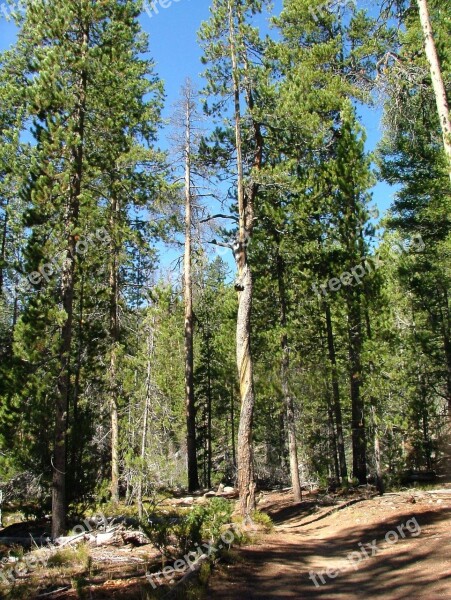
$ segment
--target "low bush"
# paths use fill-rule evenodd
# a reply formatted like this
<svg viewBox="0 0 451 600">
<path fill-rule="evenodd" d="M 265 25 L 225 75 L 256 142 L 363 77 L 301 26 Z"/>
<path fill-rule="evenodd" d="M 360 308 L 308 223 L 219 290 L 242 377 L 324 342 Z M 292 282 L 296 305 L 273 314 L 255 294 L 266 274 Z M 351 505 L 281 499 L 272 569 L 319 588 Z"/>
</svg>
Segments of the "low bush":
<svg viewBox="0 0 451 600">
<path fill-rule="evenodd" d="M 193 507 L 187 514 L 174 513 L 165 515 L 156 515 L 148 521 L 141 524 L 143 530 L 152 542 L 165 557 L 175 554 L 184 554 L 206 541 L 214 544 L 220 537 L 225 525 L 231 522 L 233 508 L 230 502 L 221 498 L 214 498 L 207 504 Z"/>
<path fill-rule="evenodd" d="M 274 526 L 273 522 L 270 516 L 267 514 L 257 510 L 252 512 L 251 517 L 252 521 L 257 525 L 259 525 L 263 528 L 265 532 L 269 532 L 273 530 Z"/>
</svg>

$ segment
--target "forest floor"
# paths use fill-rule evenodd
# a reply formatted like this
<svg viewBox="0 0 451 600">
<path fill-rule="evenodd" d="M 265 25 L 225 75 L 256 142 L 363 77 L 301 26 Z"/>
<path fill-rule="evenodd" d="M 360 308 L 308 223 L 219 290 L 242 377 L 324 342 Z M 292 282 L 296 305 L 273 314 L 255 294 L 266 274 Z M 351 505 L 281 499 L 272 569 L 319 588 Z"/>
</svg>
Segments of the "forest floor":
<svg viewBox="0 0 451 600">
<path fill-rule="evenodd" d="M 82 551 L 74 550 L 73 558 L 65 556 L 70 561 L 22 576 L 10 594 L 0 597 L 55 600 L 73 600 L 80 598 L 97 600 L 110 599 L 146 600 L 152 598 L 235 600 L 267 600 L 288 598 L 336 600 L 372 599 L 397 600 L 426 600 L 451 599 L 451 485 L 426 491 L 417 489 L 377 496 L 364 491 L 345 496 L 306 494 L 302 503 L 294 504 L 289 490 L 260 493 L 258 508 L 271 516 L 275 528 L 267 535 L 259 531 L 249 545 L 238 547 L 216 563 L 210 576 L 209 568 L 201 586 L 196 584 L 187 591 L 184 586 L 170 585 L 154 590 L 145 576 L 150 566 L 158 564 L 158 553 L 153 546 L 93 548 L 89 550 L 89 569 Z"/>
<path fill-rule="evenodd" d="M 219 567 L 209 582 L 207 597 L 215 600 L 250 599 L 269 600 L 287 598 L 337 600 L 371 599 L 398 600 L 426 600 L 451 599 L 451 485 L 445 489 L 432 491 L 407 491 L 366 499 L 341 508 L 336 506 L 313 511 L 311 499 L 293 506 L 289 492 L 269 494 L 259 505 L 259 509 L 270 514 L 275 524 L 274 531 L 253 545 L 238 550 L 238 560 L 235 564 Z"/>
</svg>

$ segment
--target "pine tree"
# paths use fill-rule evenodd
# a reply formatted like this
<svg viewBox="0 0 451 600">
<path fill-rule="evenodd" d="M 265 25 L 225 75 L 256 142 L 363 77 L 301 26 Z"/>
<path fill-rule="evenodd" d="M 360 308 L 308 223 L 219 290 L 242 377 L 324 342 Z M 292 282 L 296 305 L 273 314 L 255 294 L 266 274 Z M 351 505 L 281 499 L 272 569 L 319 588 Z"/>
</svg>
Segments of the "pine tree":
<svg viewBox="0 0 451 600">
<path fill-rule="evenodd" d="M 425 335 L 431 340 L 423 346 L 435 366 L 434 370 L 441 373 L 439 386 L 445 390 L 443 394 L 451 407 L 451 362 L 448 295 L 449 281 L 450 223 L 449 219 L 450 199 L 448 176 L 449 171 L 443 149 L 441 123 L 436 110 L 427 60 L 424 56 L 421 27 L 415 7 L 405 12 L 405 31 L 400 32 L 400 48 L 397 60 L 388 65 L 385 75 L 388 95 L 384 115 L 386 133 L 379 149 L 381 175 L 386 181 L 399 186 L 388 224 L 390 228 L 398 231 L 406 245 L 411 239 L 414 251 L 409 262 L 400 271 L 400 275 L 415 299 L 415 304 L 422 314 L 429 314 Z M 442 18 L 447 8 L 440 3 L 430 2 L 429 8 L 439 60 L 445 65 L 449 65 L 449 46 L 447 42 L 447 31 Z M 442 74 L 445 82 L 449 81 L 449 71 L 445 67 Z"/>
<path fill-rule="evenodd" d="M 258 192 L 258 184 L 250 171 L 256 172 L 262 167 L 263 153 L 263 138 L 260 123 L 253 118 L 252 111 L 254 107 L 254 85 L 257 72 L 249 59 L 249 46 L 261 51 L 261 45 L 257 30 L 249 25 L 249 17 L 262 10 L 262 2 L 255 0 L 240 2 L 233 0 L 214 0 L 211 20 L 203 24 L 200 34 L 204 51 L 204 62 L 211 65 L 206 72 L 208 84 L 207 90 L 211 97 L 228 95 L 230 88 L 233 94 L 233 124 L 235 136 L 236 168 L 236 182 L 239 226 L 234 247 L 234 253 L 238 273 L 236 283 L 239 301 L 237 320 L 237 362 L 240 384 L 241 410 L 238 437 L 238 486 L 240 494 L 240 512 L 246 517 L 255 507 L 255 481 L 253 467 L 252 440 L 252 429 L 255 401 L 251 339 L 252 276 L 248 258 L 247 246 L 252 236 L 254 221 L 254 207 Z M 243 94 L 252 124 L 252 136 L 250 141 L 252 157 L 249 164 L 245 164 L 244 146 L 245 142 L 242 110 Z"/>
<path fill-rule="evenodd" d="M 36 297 L 54 304 L 60 328 L 57 350 L 59 357 L 56 379 L 57 383 L 53 472 L 52 536 L 56 537 L 64 531 L 66 508 L 66 465 L 68 418 L 72 395 L 71 376 L 72 372 L 74 307 L 78 285 L 81 225 L 88 221 L 90 233 L 94 225 L 86 219 L 90 210 L 95 214 L 104 197 L 112 199 L 114 217 L 119 207 L 114 201 L 126 177 L 128 192 L 143 204 L 148 198 L 150 188 L 145 174 L 132 177 L 138 165 L 154 163 L 156 158 L 134 141 L 142 136 L 146 143 L 152 140 L 160 106 L 159 85 L 152 73 L 150 63 L 139 56 L 146 47 L 137 22 L 139 7 L 132 2 L 108 2 L 95 6 L 88 2 L 53 3 L 49 6 L 32 4 L 27 12 L 17 45 L 18 52 L 28 57 L 27 71 L 29 75 L 27 95 L 35 123 L 36 148 L 27 192 L 32 204 L 31 218 L 28 224 L 34 228 L 29 247 L 30 265 L 41 266 L 46 252 L 64 252 L 60 275 L 59 289 L 43 286 L 43 292 Z M 117 230 L 120 225 L 110 219 L 112 239 L 116 249 L 122 245 Z M 110 277 L 118 273 L 117 254 L 113 253 Z M 116 340 L 117 322 L 112 317 L 110 329 Z M 117 299 L 116 282 L 111 281 L 110 289 Z M 155 103 L 144 99 L 149 92 L 154 93 Z M 100 133 L 106 142 L 94 143 Z M 117 311 L 116 302 L 110 302 L 112 313 Z M 93 185 L 96 180 L 101 189 Z M 49 224 L 53 235 L 49 236 Z M 70 30 L 74 35 L 65 35 Z"/>
</svg>

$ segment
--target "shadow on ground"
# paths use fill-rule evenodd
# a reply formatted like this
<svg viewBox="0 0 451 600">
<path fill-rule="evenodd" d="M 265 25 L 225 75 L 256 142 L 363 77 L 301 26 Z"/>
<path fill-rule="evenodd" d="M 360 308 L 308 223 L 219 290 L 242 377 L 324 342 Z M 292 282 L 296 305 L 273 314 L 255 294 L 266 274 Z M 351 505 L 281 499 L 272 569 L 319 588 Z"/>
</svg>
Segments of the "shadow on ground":
<svg viewBox="0 0 451 600">
<path fill-rule="evenodd" d="M 208 597 L 217 600 L 238 598 L 269 600 L 283 598 L 328 599 L 345 600 L 381 598 L 385 600 L 412 599 L 435 600 L 441 598 L 451 598 L 451 576 L 449 527 L 451 510 L 447 507 L 419 511 L 416 505 L 405 504 L 402 510 L 392 517 L 382 519 L 379 523 L 368 526 L 340 527 L 340 515 L 334 515 L 338 526 L 332 538 L 325 530 L 328 523 L 309 524 L 306 531 L 301 524 L 294 532 L 292 528 L 278 532 L 266 540 L 263 544 L 241 549 L 240 556 L 242 563 L 226 568 L 212 579 Z M 407 530 L 405 536 L 391 545 L 384 540 L 387 532 L 394 531 L 414 516 L 421 528 L 421 534 L 414 538 Z M 284 525 L 295 517 L 295 511 L 301 509 L 305 516 L 312 508 L 307 504 L 294 506 L 274 514 L 276 522 Z M 368 558 L 362 553 L 362 545 L 371 545 L 374 539 L 378 551 L 376 556 L 371 556 L 373 549 L 367 548 Z M 326 568 L 337 570 L 331 572 L 334 577 L 327 577 Z M 346 557 L 353 552 L 354 564 Z M 314 578 L 308 575 L 315 572 L 323 574 Z"/>
</svg>

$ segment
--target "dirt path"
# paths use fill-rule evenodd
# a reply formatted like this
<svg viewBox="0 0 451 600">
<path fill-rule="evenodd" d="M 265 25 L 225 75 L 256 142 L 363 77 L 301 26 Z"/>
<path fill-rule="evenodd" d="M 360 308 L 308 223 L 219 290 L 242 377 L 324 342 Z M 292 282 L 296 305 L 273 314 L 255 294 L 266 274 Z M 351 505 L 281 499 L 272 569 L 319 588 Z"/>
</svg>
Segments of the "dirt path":
<svg viewBox="0 0 451 600">
<path fill-rule="evenodd" d="M 211 580 L 207 597 L 215 600 L 250 599 L 269 600 L 286 598 L 338 600 L 370 599 L 398 600 L 402 599 L 421 600 L 451 599 L 451 489 L 436 493 L 421 492 L 394 494 L 363 501 L 331 513 L 330 508 L 305 516 L 313 508 L 307 501 L 291 508 L 288 494 L 270 495 L 260 507 L 271 514 L 276 524 L 273 534 L 264 537 L 260 543 L 239 550 L 239 562 L 229 566 L 221 565 Z"/>
</svg>

